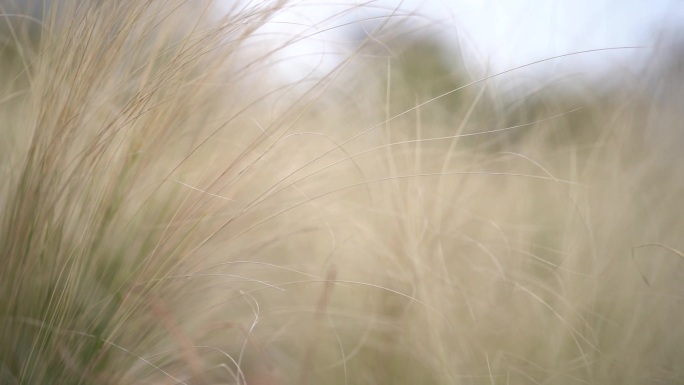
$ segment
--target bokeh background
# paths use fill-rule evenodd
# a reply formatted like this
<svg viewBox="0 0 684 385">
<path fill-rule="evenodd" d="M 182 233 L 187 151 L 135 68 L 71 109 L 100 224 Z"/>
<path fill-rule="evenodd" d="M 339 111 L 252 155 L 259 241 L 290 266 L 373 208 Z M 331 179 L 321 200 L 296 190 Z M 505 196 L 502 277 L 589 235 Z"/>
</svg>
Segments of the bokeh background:
<svg viewBox="0 0 684 385">
<path fill-rule="evenodd" d="M 0 22 L 0 263 L 0 382 L 10 384 L 304 384 L 643 384 L 684 382 L 683 238 L 684 176 L 681 170 L 684 42 L 681 35 L 682 7 L 678 2 L 400 2 L 201 2 L 56 1 L 51 3 L 3 1 Z"/>
</svg>

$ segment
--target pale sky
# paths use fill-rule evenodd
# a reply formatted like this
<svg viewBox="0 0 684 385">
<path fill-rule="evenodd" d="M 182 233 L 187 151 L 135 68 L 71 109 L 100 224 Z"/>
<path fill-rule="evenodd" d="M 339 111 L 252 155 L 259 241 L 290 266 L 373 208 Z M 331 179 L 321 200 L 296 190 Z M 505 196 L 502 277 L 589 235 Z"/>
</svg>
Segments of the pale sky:
<svg viewBox="0 0 684 385">
<path fill-rule="evenodd" d="M 335 63 L 335 53 L 340 51 L 340 41 L 348 40 L 351 32 L 359 29 L 359 25 L 335 28 L 342 24 L 369 17 L 385 15 L 401 4 L 399 12 L 425 15 L 413 20 L 434 26 L 440 25 L 440 32 L 435 34 L 447 47 L 458 39 L 472 52 L 471 58 L 495 72 L 502 71 L 537 60 L 576 51 L 627 46 L 653 46 L 655 30 L 664 26 L 684 26 L 684 1 L 678 0 L 446 0 L 367 1 L 367 7 L 339 16 L 333 16 L 359 1 L 342 0 L 335 2 L 309 0 L 292 2 L 287 10 L 275 20 L 284 23 L 270 28 L 279 29 L 286 35 L 305 30 L 309 33 L 332 28 L 329 32 L 320 33 L 287 51 L 288 56 L 301 56 L 301 66 L 321 66 L 324 70 Z M 535 73 L 571 71 L 610 71 L 613 67 L 636 65 L 649 52 L 644 49 L 636 50 L 610 51 L 579 55 L 535 66 Z M 329 52 L 322 66 L 317 52 Z M 292 65 L 289 70 L 296 72 L 297 65 Z M 328 22 L 322 21 L 332 16 Z"/>
<path fill-rule="evenodd" d="M 501 70 L 545 57 L 583 50 L 627 46 L 653 46 L 653 34 L 658 26 L 684 25 L 684 2 L 669 0 L 561 0 L 556 1 L 508 0 L 495 1 L 491 0 L 467 1 L 432 0 L 423 2 L 425 12 L 436 15 L 440 12 L 451 13 L 456 25 L 469 37 L 482 56 L 491 58 L 495 67 Z M 595 60 L 587 61 L 619 60 L 621 55 L 609 54 L 587 54 L 588 59 L 593 55 Z"/>
</svg>

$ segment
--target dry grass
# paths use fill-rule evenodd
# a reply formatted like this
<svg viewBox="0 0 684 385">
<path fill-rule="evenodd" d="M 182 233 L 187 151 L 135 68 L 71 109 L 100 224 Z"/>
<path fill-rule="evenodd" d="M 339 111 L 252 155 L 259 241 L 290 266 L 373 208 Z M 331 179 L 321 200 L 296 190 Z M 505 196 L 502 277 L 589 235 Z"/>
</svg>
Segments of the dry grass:
<svg viewBox="0 0 684 385">
<path fill-rule="evenodd" d="M 0 61 L 0 206 L 0 382 L 7 384 L 318 384 L 671 384 L 684 382 L 684 329 L 681 325 L 684 263 L 681 216 L 683 180 L 658 137 L 675 118 L 676 110 L 655 102 L 649 85 L 666 78 L 660 69 L 649 70 L 608 97 L 599 93 L 570 108 L 550 94 L 526 115 L 480 82 L 447 84 L 448 95 L 430 99 L 444 90 L 416 88 L 387 70 L 387 52 L 378 54 L 378 40 L 390 45 L 397 32 L 386 25 L 331 73 L 284 85 L 273 63 L 280 48 L 265 44 L 261 28 L 289 4 L 282 2 L 236 7 L 220 18 L 210 5 L 184 2 L 63 1 L 43 18 L 37 43 L 35 21 L 12 22 Z"/>
</svg>

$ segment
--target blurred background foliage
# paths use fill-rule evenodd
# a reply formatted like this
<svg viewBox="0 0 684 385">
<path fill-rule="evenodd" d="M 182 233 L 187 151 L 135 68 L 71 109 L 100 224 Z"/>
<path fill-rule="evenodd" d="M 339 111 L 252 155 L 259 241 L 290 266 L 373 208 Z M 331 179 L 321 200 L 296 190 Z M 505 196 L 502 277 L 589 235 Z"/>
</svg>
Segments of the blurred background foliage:
<svg viewBox="0 0 684 385">
<path fill-rule="evenodd" d="M 484 78 L 495 74 L 468 62 L 458 42 L 449 42 L 449 49 L 429 32 L 416 30 L 409 24 L 399 29 L 391 29 L 391 38 L 365 41 L 353 66 L 347 72 L 345 81 L 354 83 L 355 93 L 380 95 L 386 99 L 385 118 L 402 115 L 403 130 L 393 129 L 394 133 L 406 138 L 415 136 L 415 128 L 419 122 L 424 128 L 424 134 L 434 137 L 467 134 L 492 130 L 495 134 L 474 136 L 465 140 L 466 145 L 492 152 L 515 148 L 516 144 L 533 136 L 553 149 L 569 146 L 590 147 L 605 138 L 608 120 L 616 113 L 629 113 L 636 128 L 630 131 L 630 135 L 642 135 L 646 143 L 677 157 L 684 138 L 684 134 L 678 123 L 680 101 L 684 101 L 684 92 L 677 82 L 684 72 L 684 38 L 679 30 L 653 31 L 654 46 L 646 48 L 651 58 L 640 74 L 625 72 L 616 85 L 613 78 L 607 82 L 596 81 L 596 74 L 572 73 L 549 79 L 528 79 L 521 87 L 503 90 Z M 26 67 L 39 50 L 42 15 L 51 4 L 30 0 L 1 0 L 0 11 L 4 15 L 0 20 L 0 62 L 6 73 L 18 63 Z M 535 129 L 535 122 L 555 117 L 552 130 Z M 190 2 L 184 2 L 190 13 L 198 10 Z M 420 110 L 420 123 L 414 112 Z M 356 41 L 363 40 L 363 36 L 355 36 Z M 515 72 L 503 76 L 516 76 Z M 628 101 L 630 106 L 622 111 Z"/>
<path fill-rule="evenodd" d="M 127 274 L 122 262 L 155 249 L 162 226 L 140 235 L 141 225 L 120 214 L 117 224 L 106 210 L 89 247 L 102 253 L 94 268 L 98 291 L 83 293 L 68 312 L 76 321 L 72 327 L 98 337 L 84 343 L 82 338 L 72 337 L 76 352 L 61 351 L 45 365 L 48 375 L 64 373 L 64 362 L 72 363 L 73 378 L 106 378 L 112 367 L 127 367 L 131 362 L 153 373 L 142 361 L 101 345 L 118 312 L 137 333 L 121 333 L 123 342 L 153 353 L 163 367 L 175 342 L 192 345 L 181 337 L 166 338 L 176 321 L 197 335 L 198 346 L 219 342 L 235 357 L 251 343 L 244 370 L 259 373 L 272 365 L 322 383 L 345 383 L 347 375 L 372 383 L 454 383 L 456 373 L 481 373 L 481 378 L 458 378 L 463 383 L 504 383 L 513 367 L 519 383 L 603 379 L 640 381 L 633 374 L 672 383 L 683 378 L 672 359 L 680 341 L 678 259 L 665 248 L 643 249 L 648 257 L 626 262 L 635 244 L 657 241 L 675 250 L 684 250 L 680 217 L 684 201 L 682 105 L 684 101 L 684 45 L 676 32 L 665 32 L 648 51 L 652 58 L 641 70 L 605 83 L 579 73 L 529 81 L 503 91 L 495 81 L 480 80 L 493 74 L 470 63 L 458 43 L 447 47 L 428 33 L 418 32 L 408 26 L 348 46 L 356 55 L 303 112 L 293 108 L 293 124 L 270 103 L 252 110 L 272 137 L 245 134 L 243 123 L 230 122 L 226 141 L 238 148 L 227 152 L 219 142 L 217 153 L 259 154 L 271 163 L 223 173 L 217 179 L 245 181 L 231 192 L 236 201 L 246 201 L 270 189 L 269 184 L 308 168 L 301 165 L 375 123 L 382 135 L 364 137 L 341 147 L 360 171 L 328 168 L 329 179 L 310 178 L 263 205 L 257 205 L 226 229 L 226 241 L 199 251 L 206 268 L 197 270 L 192 260 L 177 263 L 180 271 L 238 275 L 251 273 L 268 282 L 296 282 L 302 278 L 298 272 L 268 269 L 265 264 L 299 268 L 307 274 L 330 275 L 334 255 L 338 278 L 370 284 L 362 289 L 336 286 L 333 300 L 331 287 L 292 289 L 288 292 L 224 300 L 225 287 L 246 292 L 254 282 L 223 282 L 223 289 L 208 278 L 191 286 L 171 283 L 149 296 L 150 311 L 128 311 L 115 287 L 123 287 Z M 1 125 L 8 128 L 18 120 L 12 115 L 31 79 L 31 61 L 41 54 L 40 8 L 31 8 L 30 17 L 4 17 L 0 20 L 0 51 Z M 596 185 L 585 190 L 528 184 L 526 180 L 479 182 L 466 178 L 400 178 L 411 174 L 496 170 L 533 174 Z M 104 203 L 114 214 L 129 201 L 127 186 L 140 163 L 131 157 L 131 167 L 113 175 L 124 187 L 114 187 Z M 201 211 L 192 206 L 178 228 L 210 228 L 223 219 L 203 202 Z M 180 202 L 162 195 L 140 223 L 166 223 Z M 325 133 L 306 137 L 306 146 L 284 140 L 271 149 L 269 139 L 286 137 L 294 126 L 297 134 Z M 270 214 L 320 193 L 323 199 L 274 219 Z M 387 151 L 375 168 L 362 157 L 369 148 Z M 153 155 L 175 157 L 162 140 L 150 140 Z M 31 312 L 42 314 L 45 297 L 56 291 L 49 281 Z M 210 333 L 198 326 L 198 315 L 223 322 Z M 180 109 L 182 118 L 204 128 L 205 117 L 194 120 L 195 107 Z M 33 329 L 23 328 L 26 335 L 12 336 L 16 346 L 31 346 Z M 253 334 L 246 333 L 255 311 L 251 299 L 264 314 Z M 140 244 L 105 239 L 110 228 Z M 327 255 L 328 235 L 335 229 L 341 240 Z M 2 13 L 20 14 L 16 3 L 2 2 Z M 237 209 L 224 201 L 217 212 L 231 216 Z M 443 313 L 458 326 L 449 331 L 437 314 Z M 390 187 L 368 182 L 389 176 Z M 242 258 L 262 265 L 235 267 Z M 206 160 L 200 156 L 184 165 L 188 169 Z M 395 293 L 411 293 L 424 307 Z M 4 138 L 0 151 L 8 151 L 14 141 Z M 266 231 L 248 232 L 263 219 Z M 661 342 L 646 358 L 652 338 Z M 226 362 L 224 357 L 212 350 L 213 362 Z M 192 359 L 180 358 L 179 374 Z M 339 359 L 339 346 L 353 357 Z M 167 237 L 174 257 L 176 238 Z M 358 183 L 363 193 L 345 191 Z M 635 330 L 649 321 L 649 333 Z M 19 372 L 19 358 L 8 372 Z M 246 103 L 237 92 L 233 104 Z M 613 362 L 634 366 L 625 371 Z M 251 162 L 238 157 L 234 164 Z M 347 222 L 360 226 L 349 231 Z M 4 130 L 15 136 L 22 130 Z M 630 353 L 632 343 L 641 349 Z"/>
</svg>

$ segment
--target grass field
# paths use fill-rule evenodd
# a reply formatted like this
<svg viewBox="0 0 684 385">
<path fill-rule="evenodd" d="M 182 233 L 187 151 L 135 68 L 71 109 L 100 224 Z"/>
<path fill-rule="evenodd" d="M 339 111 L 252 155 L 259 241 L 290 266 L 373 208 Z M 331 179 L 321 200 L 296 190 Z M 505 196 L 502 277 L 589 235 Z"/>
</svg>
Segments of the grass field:
<svg viewBox="0 0 684 385">
<path fill-rule="evenodd" d="M 40 17 L 3 16 L 0 67 L 0 384 L 684 384 L 684 247 L 681 106 L 683 96 L 676 56 L 659 59 L 657 48 L 651 64 L 609 91 L 577 78 L 538 86 L 537 92 L 501 93 L 485 79 L 451 71 L 427 40 L 407 39 L 406 25 L 386 19 L 332 69 L 290 82 L 279 64 L 281 49 L 307 36 L 272 36 L 262 28 L 289 4 L 281 1 L 236 6 L 222 15 L 208 4 L 193 2 L 60 1 Z M 517 71 L 490 78 L 502 82 Z"/>
</svg>

